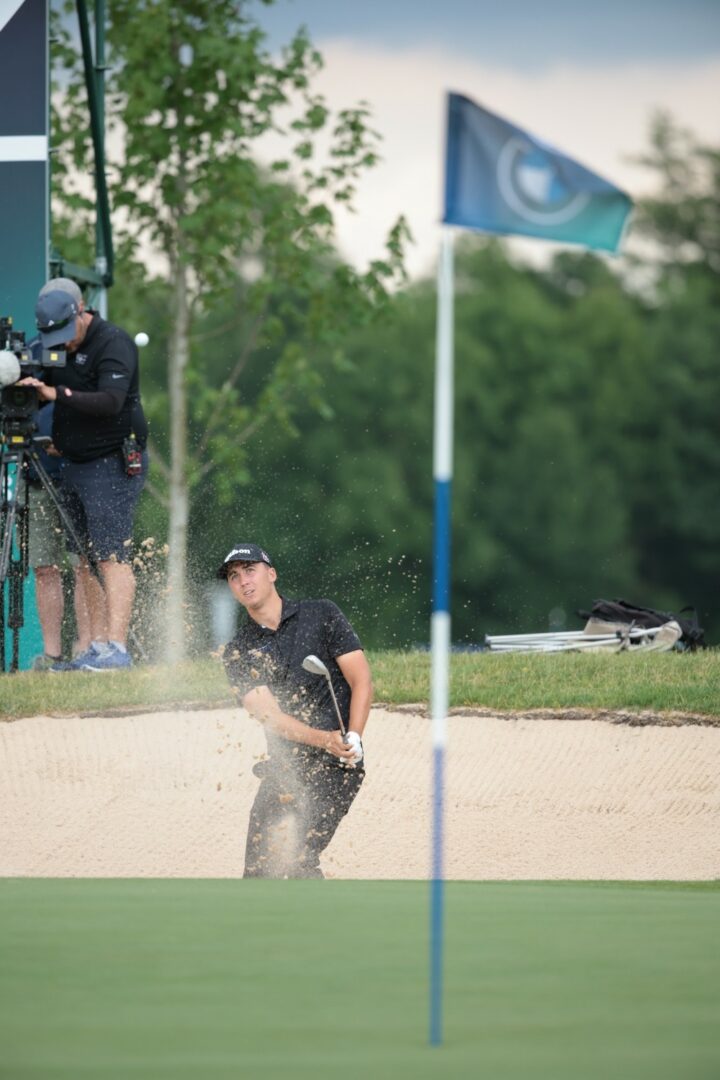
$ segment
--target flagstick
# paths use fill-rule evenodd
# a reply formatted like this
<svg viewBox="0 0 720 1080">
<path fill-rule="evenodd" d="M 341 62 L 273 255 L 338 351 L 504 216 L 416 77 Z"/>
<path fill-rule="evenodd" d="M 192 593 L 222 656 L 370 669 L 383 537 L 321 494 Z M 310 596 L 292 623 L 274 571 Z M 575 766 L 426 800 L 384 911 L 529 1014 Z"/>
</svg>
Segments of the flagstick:
<svg viewBox="0 0 720 1080">
<path fill-rule="evenodd" d="M 448 100 L 445 165 L 444 223 L 485 232 L 526 235 L 580 244 L 602 250 L 617 251 L 623 227 L 632 204 L 628 195 L 581 165 L 460 95 L 449 93 Z M 438 270 L 434 429 L 434 465 L 435 499 L 431 641 L 431 695 L 433 764 L 432 866 L 430 940 L 430 1044 L 442 1044 L 443 908 L 444 901 L 443 842 L 444 760 L 447 740 L 448 684 L 451 637 L 450 614 L 450 525 L 453 425 L 453 236 L 448 229 L 443 231 Z M 570 208 L 557 215 L 558 208 L 549 199 L 544 217 L 537 219 L 537 208 L 525 206 L 520 195 L 505 181 L 499 186 L 499 167 L 518 136 L 538 154 L 546 177 L 562 177 Z"/>
<path fill-rule="evenodd" d="M 430 1044 L 442 1044 L 442 1011 L 444 902 L 443 853 L 444 762 L 447 733 L 450 633 L 450 537 L 453 424 L 453 234 L 448 228 L 442 234 L 437 287 L 437 320 L 434 425 L 434 484 L 435 490 L 432 617 L 431 622 L 431 696 L 433 763 L 432 866 L 430 938 Z"/>
</svg>

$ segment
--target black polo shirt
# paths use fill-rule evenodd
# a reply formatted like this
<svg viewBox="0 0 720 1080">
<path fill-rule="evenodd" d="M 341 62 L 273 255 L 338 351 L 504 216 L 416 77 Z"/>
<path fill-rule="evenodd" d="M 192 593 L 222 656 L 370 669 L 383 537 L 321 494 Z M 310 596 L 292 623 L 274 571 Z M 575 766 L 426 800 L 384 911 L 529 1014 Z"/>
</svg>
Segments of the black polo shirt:
<svg viewBox="0 0 720 1080">
<path fill-rule="evenodd" d="M 84 462 L 99 458 L 121 449 L 124 439 L 134 430 L 142 447 L 146 441 L 147 429 L 140 402 L 137 346 L 126 332 L 94 313 L 84 339 L 76 352 L 67 354 L 67 367 L 49 370 L 44 377 L 50 385 L 65 386 L 74 391 L 88 392 L 105 391 L 124 395 L 122 407 L 116 415 L 93 415 L 78 411 L 59 394 L 56 404 L 52 432 L 54 445 L 71 461 Z"/>
<path fill-rule="evenodd" d="M 360 649 L 362 645 L 348 620 L 333 602 L 325 599 L 296 601 L 282 597 L 281 623 L 275 631 L 260 625 L 249 617 L 225 648 L 223 658 L 229 681 L 242 697 L 254 688 L 266 686 L 272 691 L 282 709 L 312 727 L 329 731 L 338 729 L 338 723 L 327 679 L 306 671 L 302 666 L 303 658 L 313 653 L 327 665 L 345 727 L 349 724 L 350 689 L 335 658 Z M 287 741 L 266 729 L 269 754 L 280 743 L 287 747 Z M 302 758 L 324 752 L 302 746 L 300 750 Z"/>
</svg>

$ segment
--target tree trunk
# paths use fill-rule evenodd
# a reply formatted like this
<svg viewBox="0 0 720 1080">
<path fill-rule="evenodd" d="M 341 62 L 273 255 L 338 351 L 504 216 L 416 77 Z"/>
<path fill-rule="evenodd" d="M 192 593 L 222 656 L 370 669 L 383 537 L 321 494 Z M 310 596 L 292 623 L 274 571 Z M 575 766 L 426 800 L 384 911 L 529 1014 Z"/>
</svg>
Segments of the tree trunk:
<svg viewBox="0 0 720 1080">
<path fill-rule="evenodd" d="M 170 342 L 170 353 L 168 365 L 168 379 L 170 426 L 170 449 L 168 589 L 165 611 L 165 654 L 167 663 L 176 664 L 184 659 L 186 642 L 186 600 L 187 536 L 189 512 L 189 495 L 187 475 L 187 393 L 185 380 L 190 348 L 189 338 L 190 326 L 186 267 L 178 260 L 174 268 L 174 324 Z"/>
</svg>

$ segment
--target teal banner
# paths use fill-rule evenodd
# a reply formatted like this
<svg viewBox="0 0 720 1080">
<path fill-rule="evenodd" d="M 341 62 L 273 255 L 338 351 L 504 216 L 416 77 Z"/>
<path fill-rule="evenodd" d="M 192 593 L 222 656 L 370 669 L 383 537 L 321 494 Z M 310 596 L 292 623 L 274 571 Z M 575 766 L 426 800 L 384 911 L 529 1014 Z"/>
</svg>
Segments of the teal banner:
<svg viewBox="0 0 720 1080">
<path fill-rule="evenodd" d="M 26 331 L 28 339 L 35 335 L 34 306 L 38 291 L 48 276 L 49 232 L 48 119 L 49 52 L 47 0 L 1 0 L 0 5 L 0 182 L 1 240 L 0 249 L 0 317 L 12 317 L 14 330 Z M 23 592 L 24 624 L 20 633 L 19 668 L 27 668 L 43 649 L 32 574 L 25 581 Z M 5 619 L 5 668 L 11 663 L 11 635 Z M 5 582 L 2 599 L 7 617 L 9 582 Z"/>
</svg>

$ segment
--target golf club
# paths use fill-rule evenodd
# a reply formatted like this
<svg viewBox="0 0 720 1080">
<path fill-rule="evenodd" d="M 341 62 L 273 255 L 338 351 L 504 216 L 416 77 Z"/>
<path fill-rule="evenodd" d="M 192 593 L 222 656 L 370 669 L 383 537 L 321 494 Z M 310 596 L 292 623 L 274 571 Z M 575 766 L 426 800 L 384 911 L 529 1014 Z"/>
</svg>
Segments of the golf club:
<svg viewBox="0 0 720 1080">
<path fill-rule="evenodd" d="M 313 674 L 324 676 L 327 680 L 329 686 L 338 720 L 340 729 L 345 740 L 346 730 L 339 708 L 332 683 L 330 673 L 323 661 L 312 653 L 304 658 L 302 662 L 302 667 L 307 671 Z"/>
</svg>

